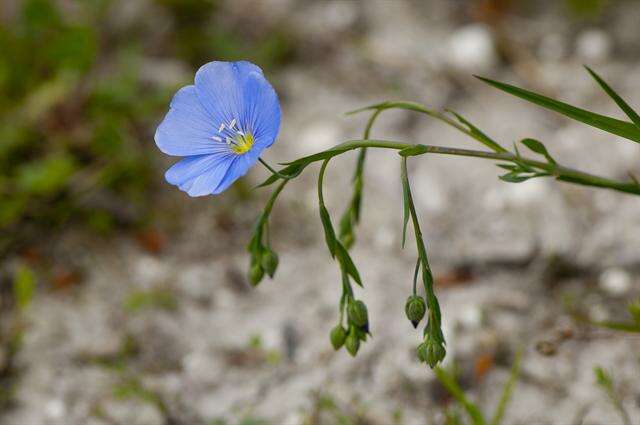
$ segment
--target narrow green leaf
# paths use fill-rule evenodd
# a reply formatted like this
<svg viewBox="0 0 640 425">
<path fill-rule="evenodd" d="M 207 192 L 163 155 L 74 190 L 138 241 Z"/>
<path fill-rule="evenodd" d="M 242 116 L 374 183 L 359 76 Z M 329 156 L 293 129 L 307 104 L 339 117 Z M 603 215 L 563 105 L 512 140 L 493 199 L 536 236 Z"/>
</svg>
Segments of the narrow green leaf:
<svg viewBox="0 0 640 425">
<path fill-rule="evenodd" d="M 543 107 L 562 114 L 573 119 L 627 139 L 640 143 L 640 130 L 635 124 L 595 113 L 582 109 L 518 87 L 482 77 L 476 76 L 480 80 L 503 91 Z"/>
<path fill-rule="evenodd" d="M 500 145 L 495 141 L 466 119 L 462 116 L 454 111 L 447 110 L 452 114 L 463 124 L 467 126 L 472 136 L 489 148 L 496 152 L 507 152 L 507 150 Z"/>
<path fill-rule="evenodd" d="M 291 162 L 285 163 L 282 165 L 293 166 L 299 166 L 303 165 L 305 166 L 313 162 L 327 159 L 336 156 L 353 148 L 349 147 L 343 147 L 339 145 L 335 147 L 315 154 L 304 157 L 298 159 Z"/>
<path fill-rule="evenodd" d="M 406 247 L 405 246 L 406 240 L 406 235 L 408 223 L 410 216 L 410 207 L 409 203 L 411 202 L 410 193 L 410 188 L 409 184 L 407 171 L 406 158 L 403 157 L 401 167 L 401 177 L 403 193 L 403 220 L 402 243 L 402 248 Z"/>
<path fill-rule="evenodd" d="M 518 166 L 513 164 L 496 164 L 498 167 L 509 171 L 513 171 L 518 170 Z"/>
<path fill-rule="evenodd" d="M 517 350 L 508 380 L 505 382 L 500 400 L 490 425 L 500 425 L 503 419 L 507 407 L 511 399 L 512 394 L 520 372 L 520 367 L 522 355 L 522 350 Z"/>
<path fill-rule="evenodd" d="M 478 406 L 476 405 L 467 398 L 462 389 L 455 380 L 453 376 L 448 373 L 441 367 L 435 367 L 434 370 L 436 376 L 440 382 L 450 394 L 464 409 L 469 416 L 474 425 L 485 425 L 486 422 Z"/>
<path fill-rule="evenodd" d="M 590 74 L 607 94 L 608 94 L 625 113 L 638 128 L 640 128 L 640 117 L 630 105 L 616 92 L 597 74 L 592 69 L 587 66 L 584 66 Z"/>
<path fill-rule="evenodd" d="M 299 176 L 306 166 L 306 164 L 296 164 L 287 166 L 278 172 L 281 174 L 288 176 L 292 178 Z M 274 174 L 273 174 L 255 188 L 265 187 L 270 185 L 274 183 L 280 179 L 280 177 Z"/>
<path fill-rule="evenodd" d="M 541 155 L 545 157 L 549 163 L 554 164 L 558 163 L 551 156 L 546 148 L 542 143 L 534 139 L 528 138 L 523 140 L 520 142 L 527 147 L 532 151 Z"/>
<path fill-rule="evenodd" d="M 520 172 L 511 172 L 506 174 L 499 176 L 499 179 L 506 182 L 511 183 L 520 183 L 530 179 L 532 177 L 531 176 L 519 173 Z"/>
<path fill-rule="evenodd" d="M 334 229 L 328 212 L 325 206 L 321 205 L 319 209 L 321 221 L 324 229 L 325 238 L 327 246 L 333 258 L 335 255 L 335 249 L 337 242 Z"/>
<path fill-rule="evenodd" d="M 359 273 L 354 263 L 345 247 L 339 241 L 335 241 L 335 253 L 345 270 L 354 280 L 358 285 L 362 287 L 362 281 Z"/>
</svg>

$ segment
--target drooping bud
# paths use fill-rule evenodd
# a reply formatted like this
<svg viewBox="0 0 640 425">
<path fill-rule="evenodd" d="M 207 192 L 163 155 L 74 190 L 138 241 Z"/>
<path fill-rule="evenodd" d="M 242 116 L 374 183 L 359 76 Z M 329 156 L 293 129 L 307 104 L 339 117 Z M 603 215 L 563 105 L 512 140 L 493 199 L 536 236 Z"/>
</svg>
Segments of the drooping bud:
<svg viewBox="0 0 640 425">
<path fill-rule="evenodd" d="M 417 295 L 411 295 L 407 300 L 405 307 L 405 312 L 407 317 L 415 328 L 423 318 L 426 312 L 426 303 L 423 298 Z"/>
<path fill-rule="evenodd" d="M 261 258 L 261 265 L 265 272 L 272 278 L 274 276 L 279 263 L 279 258 L 275 251 L 267 247 L 263 252 Z"/>
<path fill-rule="evenodd" d="M 351 356 L 355 357 L 359 349 L 360 345 L 360 341 L 355 328 L 352 327 L 347 337 L 345 342 L 345 346 L 347 350 Z"/>
<path fill-rule="evenodd" d="M 260 264 L 259 263 L 255 263 L 251 265 L 249 273 L 249 282 L 250 282 L 252 286 L 257 286 L 260 282 L 264 276 L 264 270 Z"/>
<path fill-rule="evenodd" d="M 343 326 L 339 324 L 331 330 L 330 335 L 331 344 L 336 351 L 340 349 L 344 345 L 347 338 L 347 330 Z"/>
<path fill-rule="evenodd" d="M 432 337 L 427 336 L 424 342 L 418 346 L 417 351 L 417 356 L 421 362 L 426 362 L 432 369 L 446 357 L 446 351 L 442 343 L 435 341 Z"/>
<path fill-rule="evenodd" d="M 360 300 L 354 300 L 349 303 L 347 310 L 349 321 L 355 325 L 359 327 L 365 327 L 368 323 L 368 314 L 366 305 Z"/>
</svg>

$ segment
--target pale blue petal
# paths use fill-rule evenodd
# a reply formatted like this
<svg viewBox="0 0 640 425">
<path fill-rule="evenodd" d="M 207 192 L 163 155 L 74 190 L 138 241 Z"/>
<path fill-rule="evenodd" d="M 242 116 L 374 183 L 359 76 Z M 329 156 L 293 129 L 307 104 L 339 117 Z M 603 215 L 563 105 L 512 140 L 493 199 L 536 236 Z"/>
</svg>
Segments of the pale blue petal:
<svg viewBox="0 0 640 425">
<path fill-rule="evenodd" d="M 280 106 L 276 92 L 264 76 L 260 68 L 249 62 L 241 61 L 239 62 L 211 62 L 201 67 L 196 74 L 195 83 L 197 95 L 203 107 L 212 117 L 216 126 L 227 124 L 235 119 L 243 130 L 252 132 L 255 140 L 255 147 L 261 149 L 271 146 L 275 140 L 278 133 L 280 122 Z"/>
<path fill-rule="evenodd" d="M 165 178 L 169 183 L 177 186 L 191 196 L 200 196 L 212 194 L 220 184 L 236 157 L 232 154 L 215 154 L 213 155 L 205 155 L 191 156 L 183 159 L 171 167 L 165 174 Z"/>
<path fill-rule="evenodd" d="M 225 175 L 213 193 L 218 194 L 225 190 L 240 177 L 244 176 L 247 172 L 256 162 L 261 152 L 261 149 L 252 149 L 252 150 L 243 155 L 235 157 L 233 162 L 229 167 Z"/>
<path fill-rule="evenodd" d="M 181 88 L 175 95 L 171 103 L 169 111 L 162 122 L 156 130 L 155 141 L 160 150 L 167 154 L 175 156 L 186 156 L 208 154 L 229 150 L 225 143 L 216 141 L 211 138 L 217 133 L 217 129 L 210 114 L 203 108 L 196 94 L 195 86 L 191 85 Z"/>
</svg>

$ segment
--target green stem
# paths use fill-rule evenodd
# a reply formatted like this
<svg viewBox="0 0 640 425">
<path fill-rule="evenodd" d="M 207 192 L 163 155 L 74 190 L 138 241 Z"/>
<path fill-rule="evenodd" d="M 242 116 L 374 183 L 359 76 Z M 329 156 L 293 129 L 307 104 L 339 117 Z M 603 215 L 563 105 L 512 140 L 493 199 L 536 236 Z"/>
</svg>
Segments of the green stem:
<svg viewBox="0 0 640 425">
<path fill-rule="evenodd" d="M 435 299 L 435 295 L 433 289 L 433 280 L 429 264 L 425 245 L 424 244 L 423 237 L 414 204 L 410 187 L 407 191 L 408 204 L 416 241 L 417 248 L 420 265 L 423 267 L 423 275 L 427 277 L 424 282 L 427 298 L 433 296 Z M 402 160 L 403 171 L 407 177 L 408 175 L 406 169 L 407 165 L 406 156 Z"/>
<path fill-rule="evenodd" d="M 414 296 L 417 295 L 417 279 L 420 267 L 420 258 L 417 259 L 413 279 L 413 294 Z"/>
<path fill-rule="evenodd" d="M 329 158 L 324 161 L 323 162 L 320 169 L 318 177 L 318 197 L 320 206 L 325 206 L 323 194 L 323 183 L 325 171 L 330 159 L 331 158 Z"/>
<path fill-rule="evenodd" d="M 287 178 L 280 183 L 272 193 L 264 208 L 263 213 L 262 219 L 265 220 L 269 217 L 275 202 L 279 194 L 280 194 L 288 182 Z"/>
<path fill-rule="evenodd" d="M 387 140 L 365 139 L 358 139 L 348 141 L 338 145 L 333 148 L 323 152 L 298 159 L 290 164 L 306 164 L 327 159 L 358 148 L 379 148 L 399 150 L 418 147 L 422 148 L 424 153 L 471 157 L 497 160 L 515 163 L 523 163 L 529 166 L 546 172 L 554 176 L 559 180 L 589 186 L 607 188 L 626 193 L 640 195 L 640 186 L 633 182 L 623 182 L 591 174 L 556 164 L 550 164 L 505 152 L 493 152 L 454 148 L 431 145 L 420 145 Z"/>
</svg>

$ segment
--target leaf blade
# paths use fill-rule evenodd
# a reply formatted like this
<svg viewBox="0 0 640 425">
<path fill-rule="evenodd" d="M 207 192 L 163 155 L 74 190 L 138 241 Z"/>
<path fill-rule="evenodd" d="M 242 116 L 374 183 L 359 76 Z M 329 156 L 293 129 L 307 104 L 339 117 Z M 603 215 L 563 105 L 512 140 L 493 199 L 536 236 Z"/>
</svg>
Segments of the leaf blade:
<svg viewBox="0 0 640 425">
<path fill-rule="evenodd" d="M 620 108 L 631 120 L 639 129 L 640 127 L 640 117 L 636 111 L 616 92 L 600 77 L 597 73 L 587 66 L 585 66 L 586 69 L 595 80 L 601 87 L 615 102 Z"/>
<path fill-rule="evenodd" d="M 620 120 L 585 110 L 515 86 L 478 76 L 475 77 L 488 84 L 505 92 L 566 116 L 570 118 L 602 130 L 609 133 L 640 143 L 640 129 L 634 124 L 630 122 Z"/>
</svg>

